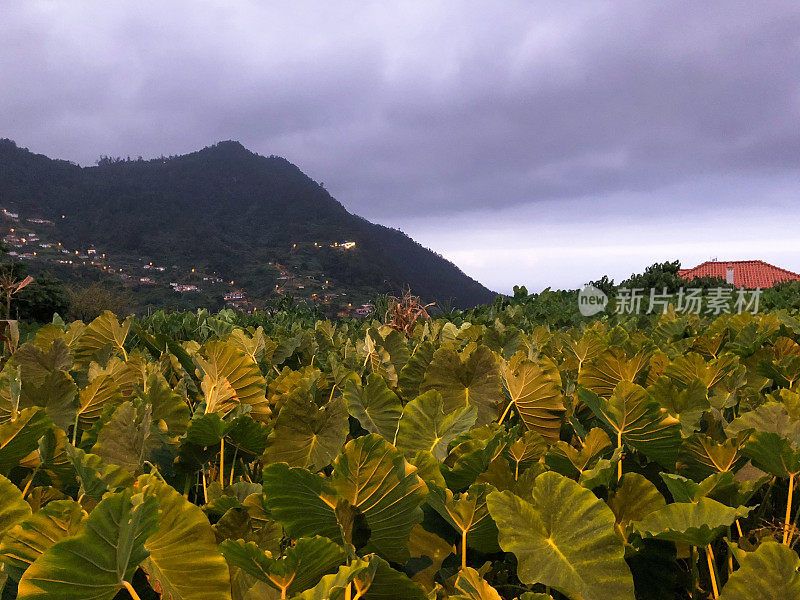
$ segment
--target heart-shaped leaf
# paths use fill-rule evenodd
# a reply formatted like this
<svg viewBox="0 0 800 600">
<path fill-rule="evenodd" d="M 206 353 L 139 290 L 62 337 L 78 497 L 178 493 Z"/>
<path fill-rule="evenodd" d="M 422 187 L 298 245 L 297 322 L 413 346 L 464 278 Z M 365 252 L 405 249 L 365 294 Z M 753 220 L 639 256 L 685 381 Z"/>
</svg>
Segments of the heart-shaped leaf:
<svg viewBox="0 0 800 600">
<path fill-rule="evenodd" d="M 18 590 L 18 600 L 48 600 L 54 598 L 66 600 L 84 600 L 88 598 L 99 600 L 111 600 L 122 587 L 130 584 L 134 570 L 149 555 L 143 543 L 158 529 L 158 504 L 155 498 L 148 498 L 136 507 L 132 504 L 130 491 L 106 496 L 90 514 L 82 533 L 59 541 L 49 548 L 30 565 L 21 578 Z"/>
<path fill-rule="evenodd" d="M 539 583 L 553 587 L 568 596 L 588 600 L 633 600 L 634 594 L 631 573 L 625 562 L 622 540 L 614 533 L 615 517 L 611 510 L 590 491 L 571 480 L 556 473 L 549 472 L 538 476 L 534 482 L 532 502 L 528 502 L 509 492 L 492 492 L 487 499 L 489 511 L 499 530 L 499 543 L 502 549 L 515 554 L 518 562 L 517 574 L 522 582 L 528 584 Z"/>
</svg>

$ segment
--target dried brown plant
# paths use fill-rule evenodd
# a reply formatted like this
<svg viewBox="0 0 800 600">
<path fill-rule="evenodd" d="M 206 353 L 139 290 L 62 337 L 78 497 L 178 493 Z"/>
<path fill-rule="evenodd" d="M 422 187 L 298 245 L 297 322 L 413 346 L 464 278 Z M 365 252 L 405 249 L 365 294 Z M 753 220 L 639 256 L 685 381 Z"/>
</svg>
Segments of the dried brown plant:
<svg viewBox="0 0 800 600">
<path fill-rule="evenodd" d="M 385 315 L 384 322 L 386 325 L 404 333 L 408 338 L 412 335 L 415 325 L 419 319 L 430 319 L 427 309 L 435 305 L 435 303 L 430 303 L 423 305 L 420 297 L 412 295 L 410 289 L 406 289 L 400 299 L 391 295 L 388 299 L 388 308 Z"/>
</svg>

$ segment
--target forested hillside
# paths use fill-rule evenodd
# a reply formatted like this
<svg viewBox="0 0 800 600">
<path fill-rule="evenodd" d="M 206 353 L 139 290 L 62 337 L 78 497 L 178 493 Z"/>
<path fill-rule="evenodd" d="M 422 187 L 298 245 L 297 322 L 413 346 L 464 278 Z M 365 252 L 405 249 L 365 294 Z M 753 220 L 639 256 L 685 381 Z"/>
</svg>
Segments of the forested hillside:
<svg viewBox="0 0 800 600">
<path fill-rule="evenodd" d="M 96 247 L 117 255 L 146 257 L 155 262 L 218 273 L 244 287 L 251 294 L 265 296 L 274 290 L 280 273 L 271 263 L 294 265 L 297 274 L 310 273 L 363 294 L 396 292 L 406 285 L 425 298 L 464 307 L 493 300 L 494 294 L 459 270 L 456 266 L 420 245 L 401 232 L 368 222 L 350 213 L 323 188 L 285 159 L 255 155 L 237 142 L 223 142 L 188 155 L 150 160 L 101 159 L 97 166 L 85 168 L 29 152 L 9 140 L 0 141 L 0 204 L 25 214 L 54 220 L 58 240 L 73 248 Z M 346 250 L 336 244 L 356 242 Z"/>
</svg>

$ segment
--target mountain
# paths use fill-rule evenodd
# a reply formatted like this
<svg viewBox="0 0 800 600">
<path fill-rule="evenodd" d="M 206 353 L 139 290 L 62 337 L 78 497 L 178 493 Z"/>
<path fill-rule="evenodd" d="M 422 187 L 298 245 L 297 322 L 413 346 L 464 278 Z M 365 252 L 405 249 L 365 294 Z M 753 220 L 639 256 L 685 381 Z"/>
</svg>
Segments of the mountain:
<svg viewBox="0 0 800 600">
<path fill-rule="evenodd" d="M 173 279 L 191 273 L 205 273 L 234 281 L 253 298 L 285 293 L 302 296 L 306 286 L 300 280 L 327 284 L 317 289 L 320 298 L 326 290 L 339 290 L 350 299 L 386 292 L 397 293 L 406 287 L 427 300 L 464 307 L 493 301 L 495 294 L 459 270 L 455 265 L 419 244 L 400 231 L 372 223 L 349 212 L 321 186 L 284 158 L 259 156 L 235 141 L 226 141 L 186 155 L 148 160 L 101 159 L 96 167 L 84 167 L 29 152 L 9 140 L 0 140 L 0 208 L 16 211 L 22 216 L 52 221 L 52 241 L 58 240 L 66 248 L 96 248 L 134 271 L 141 259 L 172 269 L 164 277 Z M 353 247 L 341 247 L 342 242 L 356 242 Z"/>
</svg>

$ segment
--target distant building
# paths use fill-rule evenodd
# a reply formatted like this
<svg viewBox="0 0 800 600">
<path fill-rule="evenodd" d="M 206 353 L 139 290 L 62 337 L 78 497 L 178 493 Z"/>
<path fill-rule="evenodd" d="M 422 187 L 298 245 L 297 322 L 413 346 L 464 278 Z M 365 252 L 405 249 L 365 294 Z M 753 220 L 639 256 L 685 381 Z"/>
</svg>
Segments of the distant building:
<svg viewBox="0 0 800 600">
<path fill-rule="evenodd" d="M 139 282 L 143 284 L 152 284 L 156 283 L 150 278 L 148 277 L 141 277 L 140 279 L 139 277 Z"/>
<path fill-rule="evenodd" d="M 777 284 L 792 281 L 800 281 L 800 274 L 795 273 L 770 264 L 760 260 L 734 261 L 723 261 L 711 260 L 703 263 L 693 268 L 679 270 L 678 275 L 688 281 L 698 277 L 718 277 L 737 288 L 753 289 L 758 288 L 770 288 Z"/>
<path fill-rule="evenodd" d="M 366 303 L 361 306 L 355 310 L 355 314 L 362 317 L 368 315 L 372 313 L 374 309 L 374 305 L 371 303 Z"/>
<path fill-rule="evenodd" d="M 245 293 L 240 290 L 229 292 L 224 295 L 224 300 L 226 301 L 241 300 L 245 298 Z"/>
<path fill-rule="evenodd" d="M 352 241 L 346 241 L 344 242 L 331 244 L 330 247 L 348 249 L 350 249 L 356 246 L 356 242 Z"/>
<path fill-rule="evenodd" d="M 196 285 L 188 284 L 179 284 L 173 286 L 174 291 L 180 293 L 191 292 L 195 292 L 200 291 Z"/>
</svg>

